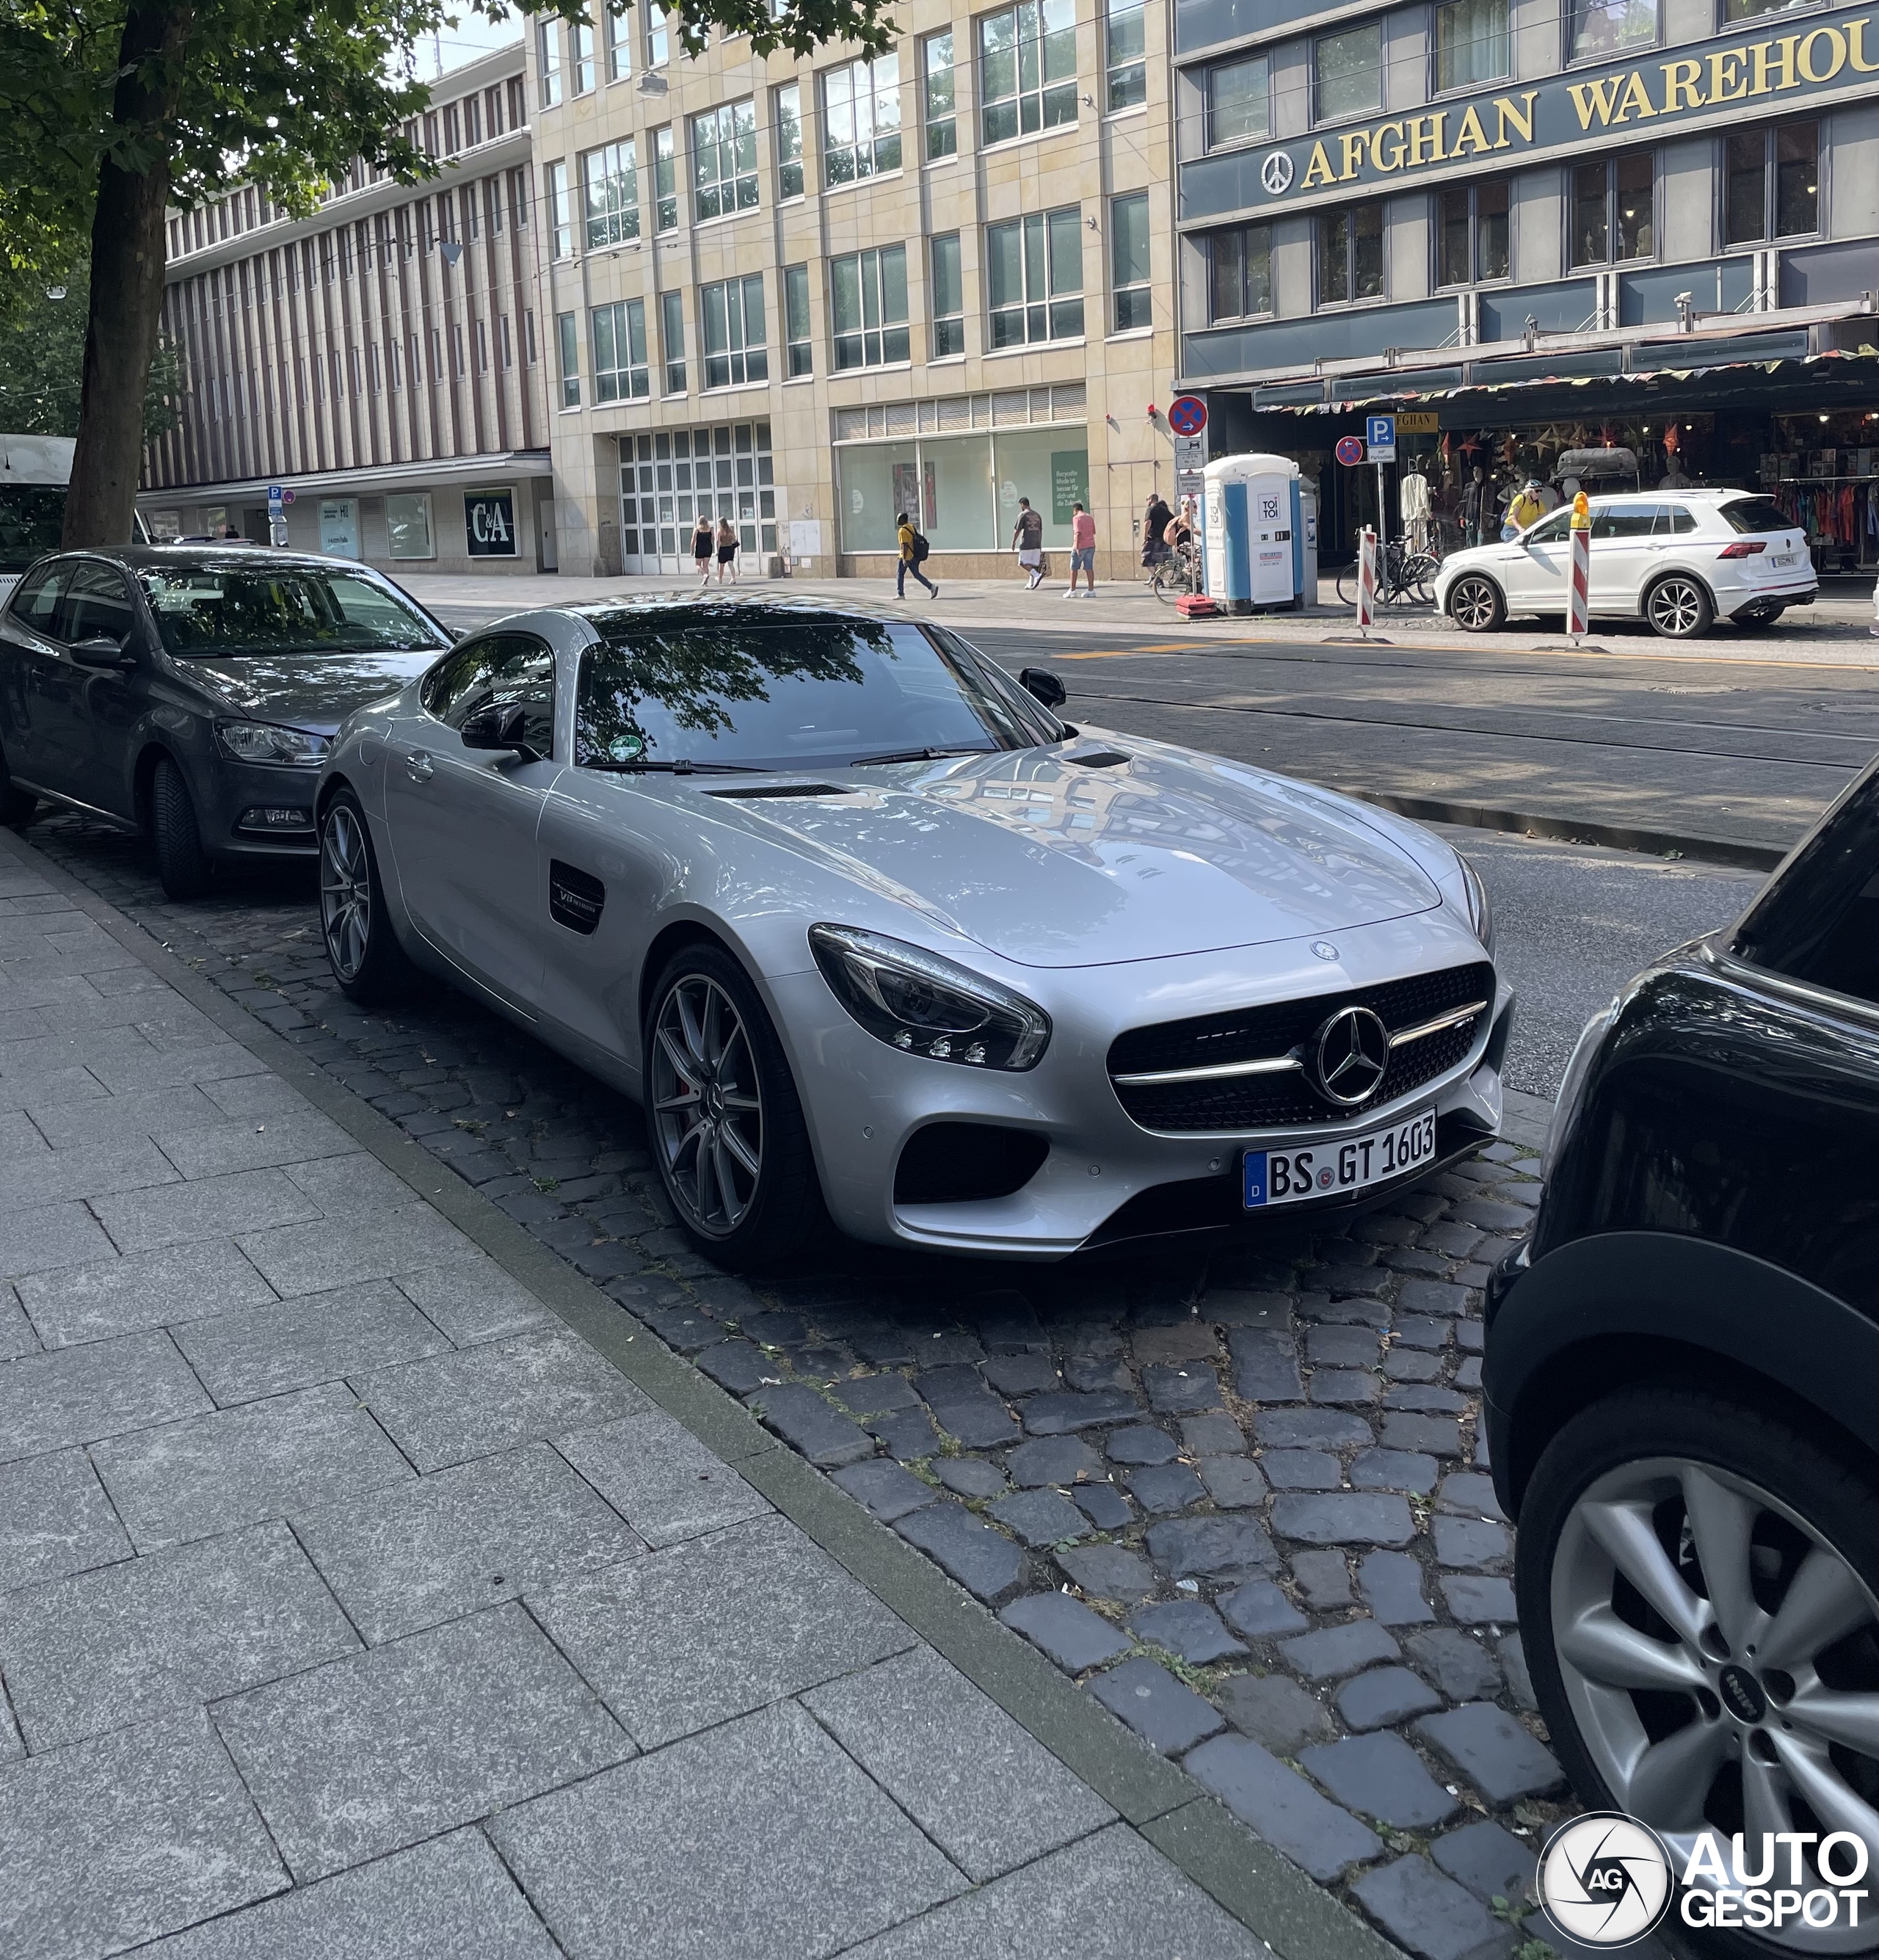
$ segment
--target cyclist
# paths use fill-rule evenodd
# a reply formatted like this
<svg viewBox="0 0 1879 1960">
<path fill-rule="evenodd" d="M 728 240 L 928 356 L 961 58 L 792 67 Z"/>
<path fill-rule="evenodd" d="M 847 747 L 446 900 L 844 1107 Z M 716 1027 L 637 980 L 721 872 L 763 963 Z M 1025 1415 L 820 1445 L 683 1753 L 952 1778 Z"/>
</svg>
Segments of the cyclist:
<svg viewBox="0 0 1879 1960">
<path fill-rule="evenodd" d="M 1540 479 L 1531 476 L 1508 507 L 1507 521 L 1518 535 L 1524 532 L 1547 514 L 1548 507 L 1541 498 Z"/>
</svg>

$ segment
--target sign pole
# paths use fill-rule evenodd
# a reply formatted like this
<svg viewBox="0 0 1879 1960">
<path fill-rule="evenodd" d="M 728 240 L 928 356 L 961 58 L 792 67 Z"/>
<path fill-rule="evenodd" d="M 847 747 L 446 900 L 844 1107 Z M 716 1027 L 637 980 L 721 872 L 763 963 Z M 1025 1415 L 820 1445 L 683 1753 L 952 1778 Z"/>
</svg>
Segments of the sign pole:
<svg viewBox="0 0 1879 1960">
<path fill-rule="evenodd" d="M 1377 568 L 1377 539 L 1375 531 L 1367 525 L 1360 531 L 1359 540 L 1359 571 L 1356 605 L 1357 627 L 1366 639 L 1374 619 Z"/>
<path fill-rule="evenodd" d="M 1586 494 L 1582 491 L 1575 495 L 1570 521 L 1567 632 L 1575 643 L 1582 639 L 1588 628 L 1589 507 Z"/>
</svg>

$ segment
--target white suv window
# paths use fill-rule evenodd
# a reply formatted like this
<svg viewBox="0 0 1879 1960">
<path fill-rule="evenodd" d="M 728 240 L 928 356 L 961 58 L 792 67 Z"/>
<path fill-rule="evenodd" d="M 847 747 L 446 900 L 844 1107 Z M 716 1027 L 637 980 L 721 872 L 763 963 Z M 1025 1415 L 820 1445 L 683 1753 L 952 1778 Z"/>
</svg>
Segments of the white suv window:
<svg viewBox="0 0 1879 1960">
<path fill-rule="evenodd" d="M 1720 508 L 1725 520 L 1736 533 L 1751 535 L 1789 532 L 1800 527 L 1795 520 L 1787 517 L 1773 499 L 1764 497 L 1747 497 L 1723 504 Z"/>
<path fill-rule="evenodd" d="M 1524 542 L 1528 545 L 1555 542 L 1563 540 L 1569 530 L 1571 511 L 1569 506 L 1553 513 L 1535 525 L 1525 534 Z"/>
</svg>

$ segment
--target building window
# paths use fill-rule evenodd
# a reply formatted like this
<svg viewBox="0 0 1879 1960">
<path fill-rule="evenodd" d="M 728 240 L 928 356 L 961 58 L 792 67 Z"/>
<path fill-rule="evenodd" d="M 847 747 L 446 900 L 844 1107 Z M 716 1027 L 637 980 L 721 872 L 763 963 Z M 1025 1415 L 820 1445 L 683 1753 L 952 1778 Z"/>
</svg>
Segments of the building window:
<svg viewBox="0 0 1879 1960">
<path fill-rule="evenodd" d="M 1733 247 L 1810 234 L 1820 229 L 1818 124 L 1810 121 L 1731 134 L 1727 138 L 1725 181 L 1725 243 Z"/>
<path fill-rule="evenodd" d="M 957 154 L 953 33 L 949 28 L 927 37 L 922 43 L 922 83 L 926 158 L 930 161 Z"/>
<path fill-rule="evenodd" d="M 647 398 L 650 393 L 644 302 L 637 299 L 593 308 L 590 315 L 596 403 Z"/>
<path fill-rule="evenodd" d="M 1375 201 L 1318 215 L 1317 223 L 1317 304 L 1322 307 L 1382 298 L 1384 291 L 1383 205 Z"/>
<path fill-rule="evenodd" d="M 579 349 L 577 315 L 568 311 L 556 315 L 558 369 L 561 393 L 561 406 L 565 409 L 580 406 Z"/>
<path fill-rule="evenodd" d="M 1511 73 L 1507 0 L 1448 0 L 1434 8 L 1434 88 L 1437 94 L 1484 84 L 1507 77 Z"/>
<path fill-rule="evenodd" d="M 831 259 L 830 264 L 834 329 L 834 367 L 837 371 L 908 361 L 911 356 L 905 247 L 896 246 Z"/>
<path fill-rule="evenodd" d="M 551 242 L 551 256 L 560 260 L 572 255 L 572 234 L 568 170 L 565 162 L 554 162 L 545 167 L 545 197 Z"/>
<path fill-rule="evenodd" d="M 1258 224 L 1216 234 L 1207 240 L 1210 288 L 1210 321 L 1214 323 L 1268 315 L 1273 311 L 1270 227 Z"/>
<path fill-rule="evenodd" d="M 591 251 L 639 238 L 640 231 L 635 145 L 630 139 L 586 153 L 581 158 L 587 248 Z"/>
<path fill-rule="evenodd" d="M 661 295 L 661 330 L 665 375 L 665 392 L 669 394 L 683 394 L 687 387 L 682 297 L 678 291 L 672 291 Z"/>
<path fill-rule="evenodd" d="M 792 379 L 812 374 L 812 358 L 811 314 L 807 266 L 800 264 L 784 269 L 786 323 L 787 374 Z"/>
<path fill-rule="evenodd" d="M 678 222 L 675 132 L 671 125 L 667 125 L 653 132 L 656 214 L 655 221 L 656 231 L 661 233 L 676 228 Z"/>
<path fill-rule="evenodd" d="M 446 155 L 454 156 L 462 148 L 458 107 L 453 103 L 447 107 L 444 112 L 444 146 Z M 557 75 L 558 86 L 558 68 Z"/>
<path fill-rule="evenodd" d="M 700 290 L 704 359 L 704 387 L 707 390 L 768 380 L 762 275 L 756 274 L 703 286 Z"/>
<path fill-rule="evenodd" d="M 780 202 L 801 197 L 805 192 L 803 134 L 799 84 L 792 81 L 774 91 L 776 146 L 778 165 L 778 195 Z"/>
<path fill-rule="evenodd" d="M 986 235 L 991 341 L 994 349 L 1079 336 L 1083 334 L 1081 208 L 1072 206 L 987 228 Z"/>
<path fill-rule="evenodd" d="M 1149 194 L 1143 191 L 1112 199 L 1111 205 L 1111 246 L 1112 331 L 1121 333 L 1152 326 Z"/>
<path fill-rule="evenodd" d="M 563 99 L 559 21 L 540 22 L 537 27 L 541 103 L 545 108 L 558 105 Z M 447 148 L 454 151 L 454 116 L 447 110 Z"/>
<path fill-rule="evenodd" d="M 1267 138 L 1270 131 L 1269 57 L 1261 54 L 1213 68 L 1206 78 L 1207 144 L 1211 148 Z"/>
<path fill-rule="evenodd" d="M 1383 104 L 1381 22 L 1375 21 L 1318 37 L 1314 44 L 1313 117 L 1316 123 L 1331 122 L 1380 110 Z"/>
<path fill-rule="evenodd" d="M 630 79 L 632 72 L 632 30 L 631 15 L 615 14 L 609 8 L 604 16 L 609 80 L 618 81 Z"/>
<path fill-rule="evenodd" d="M 436 555 L 432 542 L 430 498 L 427 493 L 389 494 L 385 501 L 389 557 L 397 560 L 428 559 Z"/>
<path fill-rule="evenodd" d="M 940 358 L 965 354 L 965 312 L 959 234 L 955 233 L 934 237 L 931 242 L 933 336 L 932 358 Z"/>
<path fill-rule="evenodd" d="M 1437 284 L 1443 288 L 1505 278 L 1509 272 L 1509 189 L 1505 180 L 1486 180 L 1474 185 L 1455 185 L 1438 193 Z"/>
<path fill-rule="evenodd" d="M 651 0 L 644 0 L 646 65 L 650 68 L 662 67 L 668 62 L 669 52 L 669 31 L 665 9 Z"/>
<path fill-rule="evenodd" d="M 1804 0 L 1723 0 L 1722 19 L 1725 25 L 1757 18 L 1776 13 L 1793 11 Z"/>
<path fill-rule="evenodd" d="M 1570 0 L 1568 60 L 1573 62 L 1607 59 L 1632 49 L 1655 46 L 1659 39 L 1658 0 Z"/>
<path fill-rule="evenodd" d="M 1146 100 L 1146 43 L 1144 0 L 1112 0 L 1105 23 L 1105 57 L 1108 112 L 1113 113 L 1142 104 Z"/>
<path fill-rule="evenodd" d="M 1650 259 L 1655 253 L 1655 157 L 1647 151 L 1576 167 L 1572 173 L 1569 264 L 1575 268 Z"/>
<path fill-rule="evenodd" d="M 694 118 L 692 125 L 695 221 L 701 222 L 756 206 L 758 202 L 754 101 L 748 98 Z"/>
<path fill-rule="evenodd" d="M 982 142 L 988 145 L 1076 121 L 1078 112 L 1073 0 L 1020 0 L 1015 7 L 981 17 L 978 22 Z"/>
<path fill-rule="evenodd" d="M 594 29 L 584 21 L 570 27 L 571 84 L 572 93 L 577 95 L 592 91 L 596 82 Z"/>
<path fill-rule="evenodd" d="M 889 54 L 870 62 L 860 59 L 823 75 L 825 183 L 834 186 L 900 170 L 901 164 L 898 57 Z"/>
</svg>

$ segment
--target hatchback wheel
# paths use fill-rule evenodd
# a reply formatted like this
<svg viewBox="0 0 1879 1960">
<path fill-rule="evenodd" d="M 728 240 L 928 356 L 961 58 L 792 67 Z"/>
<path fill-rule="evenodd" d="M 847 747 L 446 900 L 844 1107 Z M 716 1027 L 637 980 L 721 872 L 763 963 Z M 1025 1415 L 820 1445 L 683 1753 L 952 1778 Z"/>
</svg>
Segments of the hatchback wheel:
<svg viewBox="0 0 1879 1960">
<path fill-rule="evenodd" d="M 336 982 L 348 997 L 364 1004 L 396 998 L 408 990 L 417 972 L 396 937 L 385 903 L 374 848 L 361 806 L 351 789 L 337 791 L 321 814 L 319 835 L 320 910 L 324 942 Z"/>
<path fill-rule="evenodd" d="M 1496 630 L 1504 624 L 1506 616 L 1505 603 L 1499 588 L 1490 578 L 1470 574 L 1458 580 L 1448 596 L 1448 610 L 1451 619 L 1465 631 L 1478 633 Z"/>
<path fill-rule="evenodd" d="M 203 845 L 194 803 L 182 770 L 167 756 L 157 762 L 151 785 L 151 827 L 159 877 L 165 894 L 173 901 L 186 902 L 205 896 L 212 883 L 213 865 Z"/>
<path fill-rule="evenodd" d="M 1645 616 L 1655 631 L 1661 636 L 1677 639 L 1694 638 L 1707 632 L 1714 618 L 1713 607 L 1707 591 L 1694 578 L 1674 574 L 1662 579 L 1651 588 L 1645 601 Z"/>
<path fill-rule="evenodd" d="M 686 1229 L 714 1258 L 734 1265 L 772 1266 L 799 1252 L 825 1228 L 826 1219 L 800 1099 L 779 1042 L 762 1004 L 739 963 L 719 946 L 701 943 L 684 949 L 664 969 L 653 991 L 646 1032 L 645 1094 L 653 1154 L 667 1195 Z"/>
<path fill-rule="evenodd" d="M 1540 1711 L 1575 1786 L 1588 1806 L 1623 1811 L 1654 1826 L 1680 1870 L 1706 1829 L 1723 1846 L 1742 1833 L 1750 1868 L 1760 1864 L 1763 1832 L 1852 1832 L 1879 1866 L 1879 1481 L 1868 1464 L 1837 1455 L 1769 1411 L 1709 1392 L 1662 1386 L 1625 1390 L 1579 1414 L 1553 1439 L 1536 1466 L 1519 1519 L 1518 1586 L 1521 1622 Z M 1868 1952 L 1868 1927 L 1822 1929 L 1793 1920 L 1765 1936 L 1712 1931 L 1703 1951 L 1738 1956 L 1809 1955 Z M 1801 1890 L 1833 1884 L 1807 1869 Z M 1834 1863 L 1843 1873 L 1852 1857 L 1843 1845 Z"/>
</svg>

